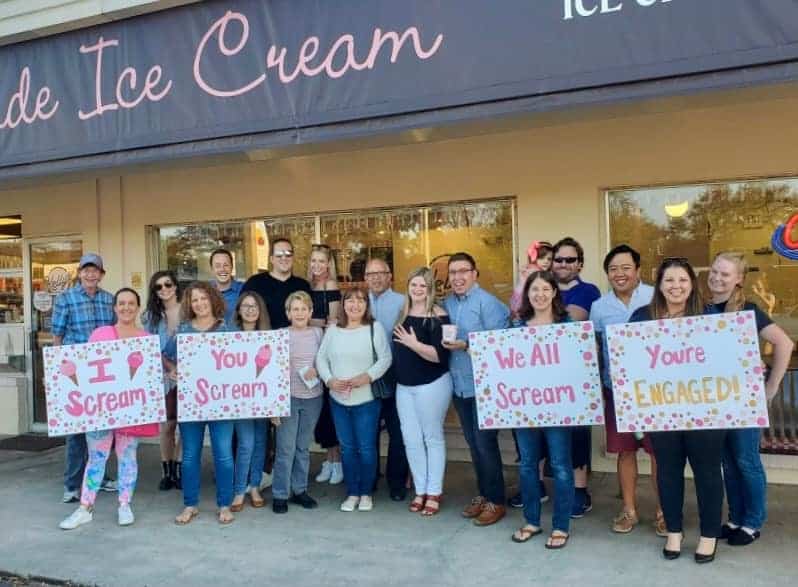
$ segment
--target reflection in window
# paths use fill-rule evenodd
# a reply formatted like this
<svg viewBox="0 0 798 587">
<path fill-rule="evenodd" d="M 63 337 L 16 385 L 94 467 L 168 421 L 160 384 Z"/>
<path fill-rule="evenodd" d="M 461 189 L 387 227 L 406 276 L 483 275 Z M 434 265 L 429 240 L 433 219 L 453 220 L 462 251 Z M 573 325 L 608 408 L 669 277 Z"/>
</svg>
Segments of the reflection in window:
<svg viewBox="0 0 798 587">
<path fill-rule="evenodd" d="M 656 268 L 664 257 L 687 257 L 699 273 L 700 284 L 705 288 L 707 268 L 716 253 L 727 250 L 744 252 L 751 268 L 745 284 L 746 297 L 762 308 L 794 338 L 798 337 L 798 289 L 795 285 L 798 274 L 798 263 L 780 256 L 770 245 L 774 229 L 798 211 L 798 178 L 692 185 L 663 188 L 612 190 L 607 193 L 611 244 L 627 243 L 641 251 L 643 277 L 652 283 Z"/>
</svg>

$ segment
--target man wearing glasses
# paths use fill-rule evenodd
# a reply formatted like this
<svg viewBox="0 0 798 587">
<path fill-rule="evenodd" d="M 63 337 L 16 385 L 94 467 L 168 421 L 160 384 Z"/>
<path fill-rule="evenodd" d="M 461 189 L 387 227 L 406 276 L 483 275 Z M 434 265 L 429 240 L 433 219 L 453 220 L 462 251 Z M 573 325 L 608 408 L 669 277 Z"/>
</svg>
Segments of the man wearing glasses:
<svg viewBox="0 0 798 587">
<path fill-rule="evenodd" d="M 588 321 L 592 303 L 601 297 L 600 289 L 593 284 L 582 281 L 580 275 L 584 260 L 584 251 L 580 243 L 571 237 L 565 237 L 554 245 L 552 270 L 558 283 L 563 302 L 572 321 Z M 575 495 L 572 518 L 581 518 L 592 509 L 592 500 L 587 487 L 591 453 L 591 428 L 588 426 L 572 427 L 572 460 L 574 469 Z"/>
<path fill-rule="evenodd" d="M 453 292 L 444 300 L 444 306 L 457 330 L 455 340 L 442 344 L 451 351 L 449 361 L 450 371 L 454 386 L 453 402 L 469 447 L 473 466 L 476 474 L 479 493 L 461 513 L 464 517 L 473 519 L 473 523 L 478 526 L 486 526 L 498 522 L 505 514 L 505 491 L 502 460 L 498 442 L 498 430 L 480 430 L 478 424 L 472 363 L 468 350 L 468 334 L 473 332 L 508 328 L 509 324 L 509 309 L 495 297 L 484 290 L 477 283 L 478 273 L 475 261 L 469 253 L 459 252 L 450 256 L 448 264 L 448 278 Z"/>
<path fill-rule="evenodd" d="M 293 265 L 293 244 L 286 238 L 277 238 L 272 242 L 270 260 L 271 269 L 267 272 L 263 272 L 252 276 L 245 282 L 241 293 L 252 291 L 260 295 L 266 304 L 272 328 L 276 329 L 286 327 L 290 325 L 285 309 L 285 301 L 292 292 L 303 291 L 311 295 L 311 289 L 309 284 L 305 279 L 292 275 Z"/>
<path fill-rule="evenodd" d="M 366 265 L 365 276 L 369 291 L 369 301 L 373 316 L 378 323 L 382 325 L 393 350 L 393 330 L 403 309 L 405 296 L 392 290 L 392 273 L 386 262 L 381 259 L 370 259 Z M 407 495 L 405 485 L 409 469 L 394 395 L 389 398 L 382 399 L 380 420 L 385 422 L 385 427 L 389 436 L 389 442 L 386 466 L 386 477 L 389 487 L 391 499 L 395 501 L 403 501 Z M 379 450 L 379 434 L 377 440 Z"/>
<path fill-rule="evenodd" d="M 212 272 L 215 278 L 211 283 L 220 293 L 225 303 L 225 322 L 229 324 L 233 322 L 236 304 L 244 283 L 233 278 L 233 257 L 231 251 L 221 248 L 213 251 L 209 259 Z"/>
</svg>

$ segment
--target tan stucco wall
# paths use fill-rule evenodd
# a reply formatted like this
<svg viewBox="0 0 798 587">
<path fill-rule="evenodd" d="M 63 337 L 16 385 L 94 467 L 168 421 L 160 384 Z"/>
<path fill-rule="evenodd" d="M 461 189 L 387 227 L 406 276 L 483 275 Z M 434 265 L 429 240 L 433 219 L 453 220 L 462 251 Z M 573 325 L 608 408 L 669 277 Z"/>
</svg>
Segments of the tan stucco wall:
<svg viewBox="0 0 798 587">
<path fill-rule="evenodd" d="M 264 216 L 515 195 L 518 202 L 518 238 L 521 245 L 540 238 L 555 239 L 568 233 L 577 237 L 586 248 L 585 278 L 603 283 L 599 262 L 607 247 L 601 189 L 611 186 L 690 183 L 707 180 L 798 174 L 795 146 L 798 142 L 798 90 L 791 94 L 737 102 L 679 99 L 680 111 L 652 102 L 653 113 L 637 107 L 607 118 L 459 139 L 204 168 L 163 170 L 0 193 L 0 214 L 23 214 L 23 233 L 31 238 L 69 232 L 83 234 L 86 249 L 100 248 L 109 269 L 105 284 L 110 290 L 123 284 L 133 272 L 147 273 L 145 225 Z M 771 474 L 772 481 L 795 479 L 794 473 L 778 469 Z M 773 457 L 769 462 L 779 466 L 790 461 Z M 611 466 L 611 462 L 598 462 L 598 468 Z"/>
</svg>

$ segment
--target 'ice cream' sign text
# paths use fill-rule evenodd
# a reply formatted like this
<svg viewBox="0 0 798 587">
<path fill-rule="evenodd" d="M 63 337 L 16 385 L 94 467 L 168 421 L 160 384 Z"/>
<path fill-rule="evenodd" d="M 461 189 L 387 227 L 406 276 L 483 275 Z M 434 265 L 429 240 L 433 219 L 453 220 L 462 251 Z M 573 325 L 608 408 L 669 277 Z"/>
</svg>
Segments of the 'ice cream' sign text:
<svg viewBox="0 0 798 587">
<path fill-rule="evenodd" d="M 479 422 L 480 428 L 507 428 L 586 425 L 604 423 L 594 330 L 591 322 L 579 322 L 471 333 L 469 341 L 472 357 Z"/>
<path fill-rule="evenodd" d="M 284 330 L 267 331 L 184 334 L 178 335 L 178 421 L 195 421 L 290 416 L 290 404 L 288 330 Z"/>
<path fill-rule="evenodd" d="M 49 436 L 53 436 L 116 428 L 165 421 L 162 379 L 162 366 L 158 336 L 149 336 L 83 344 L 44 348 L 44 364 Z"/>
</svg>

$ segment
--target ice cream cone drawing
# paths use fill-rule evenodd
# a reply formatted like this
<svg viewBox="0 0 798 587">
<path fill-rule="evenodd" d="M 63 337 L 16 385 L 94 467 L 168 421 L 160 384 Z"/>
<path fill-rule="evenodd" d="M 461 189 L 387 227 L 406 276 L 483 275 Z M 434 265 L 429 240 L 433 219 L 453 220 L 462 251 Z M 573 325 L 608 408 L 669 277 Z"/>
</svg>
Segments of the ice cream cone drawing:
<svg viewBox="0 0 798 587">
<path fill-rule="evenodd" d="M 137 371 L 143 363 L 143 354 L 139 351 L 134 351 L 129 354 L 127 360 L 129 367 L 129 371 L 130 379 L 133 380 Z"/>
<path fill-rule="evenodd" d="M 261 373 L 268 365 L 270 361 L 272 352 L 270 345 L 263 345 L 258 351 L 255 357 L 256 373 L 257 378 Z"/>
<path fill-rule="evenodd" d="M 60 365 L 60 370 L 61 374 L 65 376 L 71 380 L 77 387 L 78 381 L 76 373 L 76 365 L 71 361 L 67 360 L 63 360 Z"/>
</svg>

